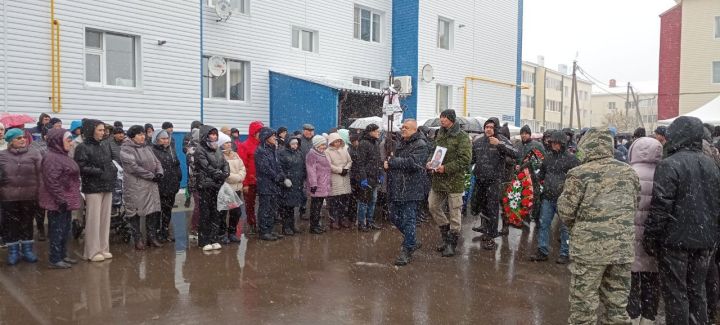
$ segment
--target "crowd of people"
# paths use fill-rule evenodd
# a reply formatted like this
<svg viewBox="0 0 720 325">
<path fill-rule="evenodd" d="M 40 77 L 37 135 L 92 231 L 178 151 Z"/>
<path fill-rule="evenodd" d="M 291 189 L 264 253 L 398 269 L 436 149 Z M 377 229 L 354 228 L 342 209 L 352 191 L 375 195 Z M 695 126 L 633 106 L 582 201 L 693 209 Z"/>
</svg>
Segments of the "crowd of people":
<svg viewBox="0 0 720 325">
<path fill-rule="evenodd" d="M 570 265 L 570 324 L 621 323 L 649 324 L 655 321 L 661 295 L 665 302 L 665 320 L 670 324 L 706 324 L 715 320 L 719 290 L 717 247 L 720 206 L 720 159 L 717 129 L 692 117 L 681 117 L 668 127 L 658 127 L 649 138 L 640 127 L 629 141 L 621 140 L 613 128 L 589 128 L 576 133 L 569 129 L 546 131 L 538 142 L 529 127 L 522 127 L 518 141 L 512 141 L 508 128 L 493 117 L 484 122 L 482 133 L 474 136 L 462 130 L 454 110 L 440 112 L 440 128 L 434 132 L 408 118 L 397 133 L 383 133 L 380 126 L 371 124 L 361 130 L 333 129 L 319 136 L 311 123 L 291 134 L 284 126 L 275 130 L 256 120 L 250 124 L 247 138 L 242 142 L 239 129 L 217 128 L 194 120 L 181 146 L 187 166 L 181 166 L 170 121 L 157 130 L 151 124 L 130 126 L 126 132 L 120 121 L 110 125 L 91 119 L 72 122 L 69 130 L 63 129 L 61 120 L 42 114 L 34 128 L 0 125 L 0 234 L 7 248 L 7 264 L 39 261 L 34 249 L 33 221 L 37 228 L 39 241 L 49 240 L 49 267 L 63 270 L 79 262 L 66 252 L 73 212 L 85 215 L 83 260 L 97 262 L 112 258 L 109 244 L 111 213 L 119 186 L 135 250 L 162 246 L 173 239 L 169 227 L 184 168 L 188 173 L 185 207 L 195 202 L 189 229 L 203 252 L 241 241 L 243 232 L 268 242 L 302 233 L 295 214 L 309 221 L 309 232 L 318 236 L 329 230 L 355 227 L 364 232 L 382 229 L 375 220 L 376 206 L 403 236 L 402 248 L 394 264 L 407 265 L 421 246 L 415 227 L 429 215 L 435 220 L 442 241 L 436 249 L 442 257 L 456 256 L 466 208 L 481 221 L 472 230 L 480 233 L 481 248 L 495 251 L 497 238 L 508 234 L 510 225 L 525 229 L 533 220 L 537 227 L 537 249 L 529 261 L 540 262 L 549 260 L 553 219 L 558 216 L 560 246 L 556 263 Z M 226 185 L 244 204 L 218 210 L 218 195 Z M 507 205 L 515 187 L 530 186 L 522 202 L 523 211 L 513 213 L 519 207 Z M 327 206 L 327 222 L 323 221 L 323 206 Z M 243 231 L 244 215 L 249 229 Z M 144 217 L 146 229 L 139 229 Z M 48 218 L 47 235 L 43 225 Z"/>
</svg>

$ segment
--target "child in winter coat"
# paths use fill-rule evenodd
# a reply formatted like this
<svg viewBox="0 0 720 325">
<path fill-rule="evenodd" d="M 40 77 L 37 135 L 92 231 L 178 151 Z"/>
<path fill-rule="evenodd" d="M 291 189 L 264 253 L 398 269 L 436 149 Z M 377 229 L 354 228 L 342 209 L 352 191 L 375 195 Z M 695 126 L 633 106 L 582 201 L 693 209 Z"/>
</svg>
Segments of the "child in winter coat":
<svg viewBox="0 0 720 325">
<path fill-rule="evenodd" d="M 326 231 L 321 225 L 320 221 L 321 215 L 321 211 L 325 198 L 329 196 L 331 192 L 331 167 L 330 162 L 325 154 L 327 147 L 327 140 L 322 136 L 314 136 L 312 139 L 313 148 L 308 153 L 306 157 L 306 166 L 307 176 L 306 187 L 311 197 L 310 222 L 310 232 L 314 234 L 321 234 Z"/>
</svg>

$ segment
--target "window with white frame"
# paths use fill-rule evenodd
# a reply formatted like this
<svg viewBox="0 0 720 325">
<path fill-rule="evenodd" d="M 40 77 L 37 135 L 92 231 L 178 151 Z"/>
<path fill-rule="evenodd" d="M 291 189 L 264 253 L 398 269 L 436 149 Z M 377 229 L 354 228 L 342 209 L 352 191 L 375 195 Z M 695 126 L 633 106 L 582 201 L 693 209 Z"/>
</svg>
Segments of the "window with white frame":
<svg viewBox="0 0 720 325">
<path fill-rule="evenodd" d="M 380 42 L 382 14 L 374 10 L 355 6 L 354 11 L 354 38 L 365 41 Z"/>
<path fill-rule="evenodd" d="M 233 101 L 245 101 L 247 97 L 248 83 L 248 62 L 230 59 L 226 59 L 227 68 L 225 75 L 218 77 L 212 77 L 209 72 L 208 63 L 209 57 L 203 57 L 203 65 L 205 68 L 203 82 L 203 94 L 204 98 L 213 99 Z"/>
<path fill-rule="evenodd" d="M 377 89 L 383 89 L 385 86 L 385 82 L 381 80 L 376 80 L 357 77 L 353 77 L 353 83 L 359 85 L 365 86 Z"/>
<path fill-rule="evenodd" d="M 248 13 L 249 5 L 249 1 L 251 0 L 229 0 L 233 13 L 241 14 L 245 14 Z M 207 6 L 211 8 L 214 8 L 219 0 L 207 0 Z"/>
<path fill-rule="evenodd" d="M 712 82 L 715 83 L 720 83 L 720 61 L 715 61 L 713 62 L 712 73 Z"/>
<path fill-rule="evenodd" d="M 104 86 L 127 87 L 133 88 L 137 86 L 138 62 L 137 63 L 138 52 L 138 43 L 139 37 L 131 35 L 101 31 L 92 29 L 85 29 L 85 82 L 93 85 Z"/>
<path fill-rule="evenodd" d="M 438 84 L 436 87 L 436 109 L 438 114 L 443 111 L 450 108 L 451 106 L 452 90 L 452 86 L 448 85 L 442 85 Z"/>
<path fill-rule="evenodd" d="M 450 50 L 452 45 L 453 29 L 453 21 L 445 18 L 440 17 L 438 20 L 437 41 L 437 47 L 443 49 Z"/>
<path fill-rule="evenodd" d="M 318 35 L 317 31 L 310 30 L 298 27 L 292 27 L 292 47 L 303 51 L 312 52 L 317 52 L 318 44 Z"/>
<path fill-rule="evenodd" d="M 715 27 L 715 38 L 716 38 L 720 39 L 720 16 L 716 16 L 714 17 Z"/>
<path fill-rule="evenodd" d="M 617 108 L 616 103 L 617 102 L 609 102 L 608 105 L 608 109 L 611 110 L 615 110 Z"/>
</svg>

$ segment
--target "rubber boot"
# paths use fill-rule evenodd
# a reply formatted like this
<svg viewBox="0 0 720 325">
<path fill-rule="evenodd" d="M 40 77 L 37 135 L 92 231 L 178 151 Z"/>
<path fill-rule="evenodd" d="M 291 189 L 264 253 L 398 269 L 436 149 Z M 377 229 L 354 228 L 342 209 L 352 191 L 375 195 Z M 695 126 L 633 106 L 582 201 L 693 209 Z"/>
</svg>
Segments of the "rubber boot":
<svg viewBox="0 0 720 325">
<path fill-rule="evenodd" d="M 437 247 L 436 251 L 440 252 L 444 251 L 447 245 L 448 241 L 448 236 L 450 228 L 450 226 L 449 225 L 439 226 L 440 229 L 442 244 Z"/>
<path fill-rule="evenodd" d="M 447 244 L 444 249 L 442 253 L 443 258 L 444 257 L 451 257 L 455 255 L 456 253 L 456 249 L 458 237 L 458 235 L 453 233 L 449 233 L 447 237 Z"/>
<path fill-rule="evenodd" d="M 19 241 L 17 242 L 7 243 L 7 252 L 8 250 L 7 263 L 9 265 L 16 265 L 19 261 L 21 256 L 20 255 L 20 243 Z"/>
<path fill-rule="evenodd" d="M 33 240 L 29 240 L 25 241 L 21 241 L 21 249 L 23 257 L 24 260 L 29 263 L 34 263 L 38 261 L 38 257 L 36 255 L 33 250 Z"/>
<path fill-rule="evenodd" d="M 132 216 L 128 218 L 131 232 L 131 236 L 133 240 L 135 245 L 135 249 L 140 251 L 145 250 L 145 242 L 142 238 L 142 235 L 140 231 L 140 216 Z"/>
<path fill-rule="evenodd" d="M 164 246 L 158 239 L 158 230 L 160 226 L 160 213 L 153 213 L 147 216 L 146 215 L 147 233 L 147 238 L 148 246 L 155 247 L 159 248 Z"/>
</svg>

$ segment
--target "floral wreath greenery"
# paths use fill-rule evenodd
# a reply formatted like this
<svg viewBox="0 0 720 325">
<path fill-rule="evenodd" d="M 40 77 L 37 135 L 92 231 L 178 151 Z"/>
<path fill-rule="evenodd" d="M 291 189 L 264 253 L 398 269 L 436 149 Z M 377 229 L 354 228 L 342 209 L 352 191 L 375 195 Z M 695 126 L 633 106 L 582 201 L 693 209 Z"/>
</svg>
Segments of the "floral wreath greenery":
<svg viewBox="0 0 720 325">
<path fill-rule="evenodd" d="M 543 187 L 539 184 L 533 184 L 533 180 L 531 173 L 537 174 L 539 171 L 539 166 L 544 158 L 543 154 L 537 149 L 533 149 L 523 160 L 523 164 L 513 180 L 507 185 L 502 201 L 503 209 L 505 213 L 508 223 L 516 227 L 522 227 L 524 220 L 530 215 L 532 211 L 535 194 L 539 195 Z M 535 189 L 533 185 L 538 185 L 538 194 Z"/>
</svg>

